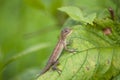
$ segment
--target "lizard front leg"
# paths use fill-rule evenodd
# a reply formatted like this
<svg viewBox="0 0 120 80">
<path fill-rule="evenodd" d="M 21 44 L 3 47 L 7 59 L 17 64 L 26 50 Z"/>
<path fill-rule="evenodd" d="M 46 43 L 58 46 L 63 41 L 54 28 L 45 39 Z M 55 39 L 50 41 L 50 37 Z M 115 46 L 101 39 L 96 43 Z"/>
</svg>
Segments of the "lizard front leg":
<svg viewBox="0 0 120 80">
<path fill-rule="evenodd" d="M 65 50 L 71 53 L 77 52 L 77 49 L 72 49 L 74 48 L 71 49 L 67 47 L 68 45 L 72 44 L 72 40 L 70 40 L 70 41 L 65 43 L 64 41 L 63 45 Z"/>
</svg>

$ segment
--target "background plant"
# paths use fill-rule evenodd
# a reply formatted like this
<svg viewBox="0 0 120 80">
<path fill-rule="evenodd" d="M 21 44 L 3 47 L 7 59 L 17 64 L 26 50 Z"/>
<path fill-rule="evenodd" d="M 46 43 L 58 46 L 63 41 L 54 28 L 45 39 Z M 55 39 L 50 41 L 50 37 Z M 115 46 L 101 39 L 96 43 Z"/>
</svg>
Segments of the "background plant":
<svg viewBox="0 0 120 80">
<path fill-rule="evenodd" d="M 68 17 L 66 14 L 59 11 L 57 9 L 63 6 L 76 6 L 84 10 L 83 11 L 88 14 L 84 14 L 89 16 L 89 13 L 96 12 L 96 14 L 102 15 L 99 17 L 104 17 L 102 13 L 107 8 L 112 7 L 115 12 L 115 13 L 117 20 L 118 24 L 119 22 L 119 17 L 120 19 L 119 12 L 120 14 L 119 8 L 119 4 L 120 2 L 117 0 L 110 1 L 108 0 L 90 0 L 92 1 L 86 0 L 82 1 L 78 0 L 50 0 L 52 1 L 46 0 L 1 0 L 0 3 L 0 52 L 0 79 L 3 80 L 32 80 L 35 76 L 36 74 L 40 72 L 41 68 L 43 67 L 52 51 L 56 43 L 58 38 L 56 37 L 59 35 L 60 29 L 65 21 Z M 67 25 L 71 25 L 69 24 L 67 23 Z"/>
</svg>

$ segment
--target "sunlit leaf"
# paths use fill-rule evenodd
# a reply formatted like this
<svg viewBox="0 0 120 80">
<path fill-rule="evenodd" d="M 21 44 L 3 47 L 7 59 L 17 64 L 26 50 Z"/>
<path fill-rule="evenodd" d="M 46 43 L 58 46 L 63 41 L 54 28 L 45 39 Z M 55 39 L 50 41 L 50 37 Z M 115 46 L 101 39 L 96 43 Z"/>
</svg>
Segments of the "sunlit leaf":
<svg viewBox="0 0 120 80">
<path fill-rule="evenodd" d="M 93 22 L 96 17 L 96 13 L 92 13 L 94 14 L 90 14 L 86 17 L 84 19 L 85 22 L 93 25 Z"/>
<path fill-rule="evenodd" d="M 77 7 L 67 6 L 68 7 L 63 7 L 59 8 L 59 10 L 64 12 L 68 14 L 71 18 L 78 21 L 83 20 L 83 15 L 82 11 L 78 8 Z"/>
<path fill-rule="evenodd" d="M 39 77 L 38 80 L 74 80 L 108 80 L 112 78 L 113 76 L 118 75 L 119 75 L 120 67 L 119 59 L 120 55 L 120 47 L 118 46 L 114 46 L 118 44 L 111 45 L 113 44 L 112 38 L 107 35 L 105 35 L 103 31 L 100 29 L 94 28 L 91 26 L 87 25 L 87 26 L 78 25 L 76 26 L 72 26 L 73 31 L 72 33 L 67 39 L 68 43 L 69 41 L 73 42 L 68 46 L 66 46 L 70 49 L 77 49 L 77 52 L 72 54 L 71 54 L 68 52 L 67 51 L 62 53 L 63 54 L 60 59 L 60 65 L 57 67 L 62 70 L 62 72 L 60 76 L 57 72 L 58 71 L 54 71 L 51 69 L 47 72 Z M 113 36 L 113 33 L 111 33 L 111 36 Z"/>
<path fill-rule="evenodd" d="M 86 23 L 93 24 L 93 22 L 96 17 L 96 13 L 90 14 L 89 13 L 86 17 L 84 14 L 84 12 L 77 7 L 67 6 L 69 7 L 63 7 L 59 8 L 59 10 L 64 12 L 68 14 L 71 18 L 77 21 L 80 21 L 81 23 L 81 21 L 85 23 L 86 25 Z"/>
</svg>

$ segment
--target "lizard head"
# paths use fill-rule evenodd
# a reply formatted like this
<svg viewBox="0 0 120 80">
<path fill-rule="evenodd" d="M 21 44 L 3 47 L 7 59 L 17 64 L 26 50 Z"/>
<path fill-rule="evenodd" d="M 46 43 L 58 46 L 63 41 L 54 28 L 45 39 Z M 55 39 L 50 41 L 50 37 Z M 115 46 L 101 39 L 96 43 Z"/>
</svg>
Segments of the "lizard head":
<svg viewBox="0 0 120 80">
<path fill-rule="evenodd" d="M 61 37 L 64 39 L 73 31 L 69 28 L 64 28 L 61 32 Z"/>
</svg>

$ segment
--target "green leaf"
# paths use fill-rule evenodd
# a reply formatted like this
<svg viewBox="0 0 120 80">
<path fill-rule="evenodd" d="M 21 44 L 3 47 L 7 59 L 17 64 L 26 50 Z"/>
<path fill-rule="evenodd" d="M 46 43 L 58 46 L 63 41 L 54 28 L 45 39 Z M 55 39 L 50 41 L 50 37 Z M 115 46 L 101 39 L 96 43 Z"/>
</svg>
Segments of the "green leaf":
<svg viewBox="0 0 120 80">
<path fill-rule="evenodd" d="M 59 10 L 64 12 L 68 14 L 72 19 L 77 21 L 84 22 L 86 25 L 86 23 L 93 24 L 93 22 L 96 17 L 96 13 L 89 14 L 88 16 L 85 16 L 83 11 L 81 10 L 77 7 L 70 6 L 68 7 L 63 7 L 59 8 Z"/>
<path fill-rule="evenodd" d="M 77 49 L 77 52 L 72 54 L 66 51 L 65 51 L 61 54 L 64 54 L 61 56 L 59 62 L 61 63 L 57 67 L 62 70 L 62 73 L 60 75 L 56 72 L 58 71 L 54 71 L 51 69 L 49 70 L 44 74 L 37 79 L 40 80 L 109 80 L 114 76 L 112 75 L 116 76 L 119 75 L 120 69 L 120 62 L 119 64 L 120 58 L 119 60 L 120 54 L 120 47 L 118 46 L 112 45 L 113 43 L 112 39 L 108 36 L 103 34 L 105 33 L 100 29 L 94 28 L 92 27 L 94 26 L 86 25 L 88 26 L 78 25 L 74 25 L 76 26 L 72 26 L 73 32 L 68 36 L 67 41 L 72 43 L 68 46 L 66 46 L 70 49 Z M 113 34 L 110 35 L 113 36 Z"/>
<path fill-rule="evenodd" d="M 0 75 L 3 71 L 7 66 L 9 64 L 15 61 L 24 56 L 36 51 L 47 47 L 50 45 L 46 43 L 42 43 L 37 45 L 36 45 L 29 48 L 23 51 L 12 57 L 4 63 L 2 67 L 0 69 Z"/>
<path fill-rule="evenodd" d="M 84 19 L 85 22 L 93 25 L 93 22 L 96 17 L 96 13 L 92 13 L 94 14 L 90 14 L 86 17 Z"/>
<path fill-rule="evenodd" d="M 81 19 L 82 21 L 83 17 L 83 14 L 81 10 L 79 8 L 70 6 L 68 7 L 63 7 L 59 8 L 59 10 L 64 12 L 68 14 L 69 16 L 75 20 L 79 21 Z"/>
</svg>

